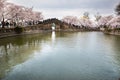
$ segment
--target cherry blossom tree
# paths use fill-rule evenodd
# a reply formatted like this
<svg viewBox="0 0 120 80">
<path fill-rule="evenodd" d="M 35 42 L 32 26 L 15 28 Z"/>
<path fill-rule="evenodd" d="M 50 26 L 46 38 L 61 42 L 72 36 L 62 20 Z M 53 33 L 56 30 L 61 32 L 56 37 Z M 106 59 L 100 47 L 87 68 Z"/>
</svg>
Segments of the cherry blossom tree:
<svg viewBox="0 0 120 80">
<path fill-rule="evenodd" d="M 104 16 L 99 19 L 97 24 L 98 24 L 99 27 L 103 27 L 107 26 L 107 24 L 113 17 L 113 15 L 108 15 L 110 16 Z"/>
<path fill-rule="evenodd" d="M 93 27 L 92 21 L 90 19 L 84 18 L 80 18 L 79 21 L 80 25 L 84 27 Z"/>
<path fill-rule="evenodd" d="M 37 23 L 35 22 L 42 20 L 43 20 L 43 16 L 41 12 L 33 11 L 33 8 L 24 8 L 24 12 L 23 15 L 24 21 L 31 22 Z"/>
<path fill-rule="evenodd" d="M 92 21 L 91 21 L 89 16 L 89 12 L 84 12 L 83 15 L 79 20 L 80 25 L 84 27 L 93 27 Z"/>
<path fill-rule="evenodd" d="M 39 21 L 43 19 L 43 16 L 41 12 L 33 12 L 33 17 L 34 15 L 33 19 L 34 18 L 33 20 Z"/>
<path fill-rule="evenodd" d="M 23 20 L 24 13 L 23 15 L 24 11 L 24 8 L 26 7 L 22 6 L 16 5 L 12 3 L 7 3 L 7 4 L 4 9 L 5 14 L 4 12 L 5 19 L 8 19 L 12 21 L 12 22 L 19 23 L 19 20 L 23 19 L 21 20 Z"/>
<path fill-rule="evenodd" d="M 0 9 L 1 11 L 4 7 L 4 3 L 5 5 L 6 0 L 0 0 Z"/>
<path fill-rule="evenodd" d="M 62 21 L 68 23 L 68 24 L 72 24 L 77 25 L 79 22 L 78 18 L 75 16 L 67 16 L 63 18 Z"/>
<path fill-rule="evenodd" d="M 73 16 L 67 16 L 63 18 L 62 21 L 68 23 L 69 24 L 73 24 L 78 26 L 89 27 L 93 27 L 92 21 L 86 16 L 87 17 L 83 17 L 79 19 L 77 17 Z"/>
<path fill-rule="evenodd" d="M 106 24 L 109 25 L 110 28 L 118 28 L 119 27 L 120 29 L 120 16 L 116 16 L 114 17 Z"/>
<path fill-rule="evenodd" d="M 0 15 L 2 22 L 2 27 L 3 29 L 5 24 L 4 23 L 4 8 L 6 4 L 6 0 L 0 0 Z"/>
<path fill-rule="evenodd" d="M 119 3 L 116 7 L 115 12 L 116 10 L 117 15 L 120 15 L 120 1 Z"/>
<path fill-rule="evenodd" d="M 16 14 L 21 14 L 20 11 L 22 10 L 22 6 L 19 6 L 11 3 L 7 3 L 7 5 L 6 5 L 4 10 L 5 14 L 4 12 L 6 18 L 14 19 L 16 16 Z"/>
<path fill-rule="evenodd" d="M 12 21 L 13 22 L 17 23 L 19 25 L 20 24 L 21 25 L 26 21 L 38 21 L 43 19 L 43 16 L 41 12 L 33 11 L 33 7 L 31 8 L 29 8 L 22 6 L 11 3 L 9 3 L 5 0 L 0 0 L 0 16 L 3 23 L 5 19 L 9 20 L 8 19 Z M 4 25 L 3 26 L 4 28 Z"/>
</svg>

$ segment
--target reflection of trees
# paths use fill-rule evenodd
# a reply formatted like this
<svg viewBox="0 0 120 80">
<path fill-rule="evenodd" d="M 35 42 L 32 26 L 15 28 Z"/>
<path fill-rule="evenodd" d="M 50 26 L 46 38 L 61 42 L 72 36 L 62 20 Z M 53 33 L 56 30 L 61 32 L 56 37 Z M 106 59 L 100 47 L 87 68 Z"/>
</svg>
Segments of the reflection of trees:
<svg viewBox="0 0 120 80">
<path fill-rule="evenodd" d="M 37 35 L 31 35 L 23 36 L 13 37 L 2 39 L 0 41 L 0 78 L 4 77 L 5 73 L 11 69 L 9 68 L 13 68 L 11 67 L 24 62 L 28 59 L 29 59 L 29 58 L 35 50 L 39 50 L 40 48 L 40 43 L 43 41 L 48 41 L 50 36 L 49 34 L 45 35 L 39 34 L 35 34 Z"/>
<path fill-rule="evenodd" d="M 119 66 L 120 68 L 120 37 L 118 36 L 112 36 L 113 38 L 113 42 L 114 40 L 113 44 L 114 42 L 113 47 L 115 52 L 114 53 L 115 55 L 114 56 L 117 61 L 117 63 Z"/>
<path fill-rule="evenodd" d="M 56 37 L 64 37 L 68 36 L 68 34 L 72 33 L 70 32 L 56 32 L 55 36 L 56 34 Z"/>
<path fill-rule="evenodd" d="M 118 66 L 120 69 L 120 37 L 118 36 L 109 35 L 105 35 L 106 45 L 109 50 L 108 51 L 109 54 L 113 59 L 114 64 Z"/>
<path fill-rule="evenodd" d="M 22 36 L 12 37 L 1 39 L 0 40 L 0 78 L 4 77 L 6 72 L 10 70 L 12 67 L 16 65 L 24 62 L 29 59 L 32 55 L 32 52 L 33 54 L 35 50 L 39 50 L 40 48 L 41 43 L 44 42 L 44 43 L 50 40 L 51 40 L 51 33 L 46 33 L 42 34 L 28 35 L 24 36 L 26 35 Z M 56 36 L 57 37 L 64 37 L 69 36 L 67 35 L 71 33 L 57 32 L 55 32 L 57 33 Z"/>
<path fill-rule="evenodd" d="M 112 47 L 112 48 L 111 52 L 112 50 L 112 56 L 114 64 L 117 66 L 118 72 L 119 74 L 120 72 L 120 37 L 118 36 L 110 36 L 110 38 L 109 39 L 113 42 L 111 43 Z"/>
</svg>

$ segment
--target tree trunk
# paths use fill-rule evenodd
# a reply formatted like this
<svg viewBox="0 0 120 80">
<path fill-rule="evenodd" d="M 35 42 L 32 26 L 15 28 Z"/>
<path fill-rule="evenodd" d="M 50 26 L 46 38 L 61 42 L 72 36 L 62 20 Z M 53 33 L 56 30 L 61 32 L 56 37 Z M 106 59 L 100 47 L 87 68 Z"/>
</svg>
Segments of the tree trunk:
<svg viewBox="0 0 120 80">
<path fill-rule="evenodd" d="M 2 24 L 2 28 L 5 28 L 5 23 L 4 18 L 3 16 Z"/>
</svg>

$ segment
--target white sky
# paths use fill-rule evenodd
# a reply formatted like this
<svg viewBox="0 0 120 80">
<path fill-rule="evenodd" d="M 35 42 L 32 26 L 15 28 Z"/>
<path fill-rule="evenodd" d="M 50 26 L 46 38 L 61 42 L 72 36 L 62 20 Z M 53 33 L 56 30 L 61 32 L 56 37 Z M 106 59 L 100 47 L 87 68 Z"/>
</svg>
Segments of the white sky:
<svg viewBox="0 0 120 80">
<path fill-rule="evenodd" d="M 93 15 L 98 12 L 101 14 L 105 15 L 108 14 L 113 14 L 115 13 L 114 10 L 117 3 L 120 2 L 119 0 L 7 0 L 10 2 L 21 5 L 28 7 L 34 7 L 34 10 L 41 11 L 43 14 L 45 19 L 46 18 L 55 18 L 55 17 L 60 19 L 64 17 L 64 16 L 68 16 L 68 15 L 80 17 L 83 13 L 87 11 L 88 12 L 90 13 L 93 18 Z"/>
</svg>

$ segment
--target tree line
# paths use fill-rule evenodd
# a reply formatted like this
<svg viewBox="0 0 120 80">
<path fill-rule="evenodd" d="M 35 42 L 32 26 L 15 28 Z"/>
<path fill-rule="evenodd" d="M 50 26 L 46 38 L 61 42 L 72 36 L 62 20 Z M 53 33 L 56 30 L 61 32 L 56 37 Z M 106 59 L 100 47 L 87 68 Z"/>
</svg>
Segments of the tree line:
<svg viewBox="0 0 120 80">
<path fill-rule="evenodd" d="M 105 28 L 106 27 L 111 29 L 114 28 L 112 29 L 116 28 L 120 28 L 120 3 L 116 6 L 115 10 L 116 14 L 115 15 L 111 15 L 103 16 L 98 12 L 94 15 L 95 20 L 91 20 L 89 16 L 89 12 L 84 12 L 82 17 L 79 18 L 75 16 L 66 16 L 61 20 L 67 23 L 72 25 L 72 24 L 80 26 L 91 27 L 101 27 Z"/>
<path fill-rule="evenodd" d="M 52 22 L 51 21 L 50 19 L 44 20 L 43 19 L 43 17 L 42 12 L 34 11 L 33 12 L 33 7 L 29 8 L 24 6 L 18 5 L 11 3 L 7 2 L 7 0 L 0 0 L 0 26 L 1 24 L 2 28 L 5 28 L 6 25 L 8 28 L 8 25 L 13 26 L 21 25 L 24 26 L 29 25 L 33 25 L 41 23 L 43 24 L 50 23 L 48 22 L 54 23 L 54 22 L 57 23 L 55 19 L 52 19 Z M 111 28 L 116 28 L 120 27 L 120 2 L 116 7 L 115 9 L 116 15 L 112 15 L 102 16 L 98 11 L 94 16 L 95 20 L 94 21 L 90 19 L 90 15 L 89 12 L 84 12 L 82 17 L 79 18 L 75 16 L 67 16 L 63 17 L 61 25 L 63 23 L 68 23 L 66 24 L 82 27 L 101 27 L 106 28 L 104 27 Z M 41 21 L 42 19 L 43 21 Z"/>
<path fill-rule="evenodd" d="M 34 11 L 33 12 L 33 7 L 29 8 L 24 6 L 18 5 L 11 3 L 7 2 L 7 0 L 0 0 L 0 24 L 2 27 L 3 29 L 5 26 L 7 22 L 8 25 L 8 23 L 12 25 L 17 25 L 15 24 L 20 25 L 24 25 L 24 26 L 28 24 L 33 24 L 38 22 L 36 21 L 39 21 L 43 19 L 43 17 L 42 12 Z"/>
</svg>

